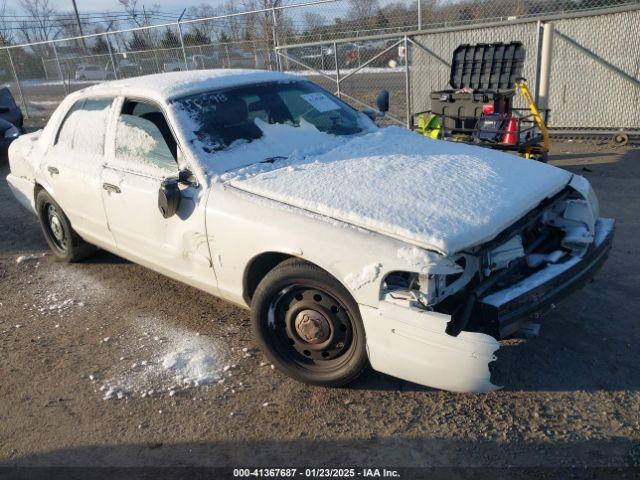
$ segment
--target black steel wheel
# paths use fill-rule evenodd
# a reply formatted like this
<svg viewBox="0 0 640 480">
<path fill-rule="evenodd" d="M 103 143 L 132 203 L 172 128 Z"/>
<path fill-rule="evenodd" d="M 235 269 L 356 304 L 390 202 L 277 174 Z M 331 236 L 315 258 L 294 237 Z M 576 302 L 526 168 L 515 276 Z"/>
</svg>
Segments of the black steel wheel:
<svg viewBox="0 0 640 480">
<path fill-rule="evenodd" d="M 93 254 L 97 249 L 92 245 L 84 241 L 73 229 L 68 219 L 61 208 L 46 190 L 40 190 L 36 197 L 36 207 L 41 227 L 46 240 L 56 259 L 61 261 L 72 262 L 81 260 L 86 258 Z"/>
<path fill-rule="evenodd" d="M 267 274 L 258 286 L 252 301 L 252 321 L 257 340 L 265 353 L 273 363 L 290 376 L 304 382 L 329 386 L 339 386 L 353 381 L 367 365 L 364 330 L 357 305 L 346 289 L 328 273 L 315 266 L 297 259 L 291 259 L 282 263 Z"/>
</svg>

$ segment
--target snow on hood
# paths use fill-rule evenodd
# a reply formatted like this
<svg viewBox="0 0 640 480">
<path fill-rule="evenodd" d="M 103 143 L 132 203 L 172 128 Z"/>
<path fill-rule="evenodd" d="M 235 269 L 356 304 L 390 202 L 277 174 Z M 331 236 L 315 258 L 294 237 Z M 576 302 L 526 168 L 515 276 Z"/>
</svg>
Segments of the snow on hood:
<svg viewBox="0 0 640 480">
<path fill-rule="evenodd" d="M 544 199 L 557 193 L 569 182 L 572 174 L 558 168 L 512 155 L 478 147 L 429 139 L 399 127 L 389 127 L 341 142 L 324 153 L 289 159 L 271 164 L 262 164 L 227 173 L 223 178 L 227 184 L 238 189 L 321 214 L 446 254 L 452 254 L 492 239 Z"/>
</svg>

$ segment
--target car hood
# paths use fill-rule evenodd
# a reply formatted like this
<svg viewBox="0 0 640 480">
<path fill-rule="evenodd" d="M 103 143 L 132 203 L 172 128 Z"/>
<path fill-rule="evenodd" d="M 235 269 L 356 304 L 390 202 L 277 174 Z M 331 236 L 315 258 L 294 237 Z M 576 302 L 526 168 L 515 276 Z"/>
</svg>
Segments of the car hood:
<svg viewBox="0 0 640 480">
<path fill-rule="evenodd" d="M 562 190 L 570 180 L 572 174 L 553 166 L 484 148 L 429 139 L 399 127 L 388 127 L 344 142 L 324 153 L 245 168 L 224 179 L 228 186 L 371 230 L 425 248 L 449 255 L 490 240 L 545 199 Z"/>
</svg>

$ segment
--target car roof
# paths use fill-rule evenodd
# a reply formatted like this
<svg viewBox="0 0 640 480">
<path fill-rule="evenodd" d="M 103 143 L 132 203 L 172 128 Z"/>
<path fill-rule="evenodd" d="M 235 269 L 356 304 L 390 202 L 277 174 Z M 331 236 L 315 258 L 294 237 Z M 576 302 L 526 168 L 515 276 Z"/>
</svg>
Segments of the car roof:
<svg viewBox="0 0 640 480">
<path fill-rule="evenodd" d="M 211 69 L 206 70 L 170 72 L 141 76 L 106 82 L 88 88 L 82 91 L 87 95 L 98 94 L 119 94 L 140 96 L 161 101 L 169 101 L 173 99 L 201 92 L 244 85 L 274 81 L 297 81 L 298 77 L 278 72 L 259 70 L 229 69 Z"/>
</svg>

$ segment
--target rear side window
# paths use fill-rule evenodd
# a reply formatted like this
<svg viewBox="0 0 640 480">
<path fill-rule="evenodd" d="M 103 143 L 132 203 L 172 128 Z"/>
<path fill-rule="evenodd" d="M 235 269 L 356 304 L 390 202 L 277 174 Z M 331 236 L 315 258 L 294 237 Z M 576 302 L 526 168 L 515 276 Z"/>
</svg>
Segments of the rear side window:
<svg viewBox="0 0 640 480">
<path fill-rule="evenodd" d="M 104 156 L 105 138 L 109 114 L 113 99 L 109 98 L 102 98 L 98 99 L 83 99 L 76 102 L 71 108 L 67 114 L 58 132 L 55 143 L 57 148 L 67 148 L 79 153 L 101 156 Z"/>
</svg>

